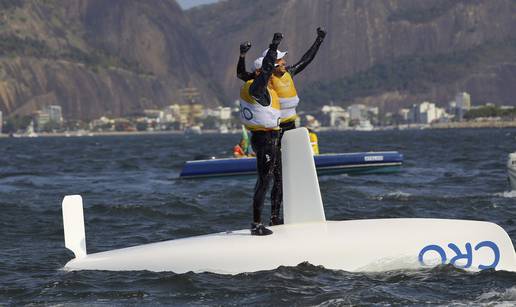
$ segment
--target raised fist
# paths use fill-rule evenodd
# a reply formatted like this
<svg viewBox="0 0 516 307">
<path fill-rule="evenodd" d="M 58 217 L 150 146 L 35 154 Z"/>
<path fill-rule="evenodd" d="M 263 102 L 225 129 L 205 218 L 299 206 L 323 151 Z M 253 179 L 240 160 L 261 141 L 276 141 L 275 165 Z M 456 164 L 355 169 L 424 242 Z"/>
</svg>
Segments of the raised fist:
<svg viewBox="0 0 516 307">
<path fill-rule="evenodd" d="M 326 32 L 324 28 L 322 27 L 318 27 L 317 30 L 317 36 L 320 38 L 324 39 L 326 35 Z"/>
<path fill-rule="evenodd" d="M 251 47 L 251 43 L 248 41 L 241 43 L 240 46 L 240 53 L 243 54 L 247 53 Z"/>
<path fill-rule="evenodd" d="M 274 33 L 274 38 L 273 36 L 272 44 L 276 45 L 280 45 L 279 44 L 283 38 L 283 34 L 281 33 Z"/>
</svg>

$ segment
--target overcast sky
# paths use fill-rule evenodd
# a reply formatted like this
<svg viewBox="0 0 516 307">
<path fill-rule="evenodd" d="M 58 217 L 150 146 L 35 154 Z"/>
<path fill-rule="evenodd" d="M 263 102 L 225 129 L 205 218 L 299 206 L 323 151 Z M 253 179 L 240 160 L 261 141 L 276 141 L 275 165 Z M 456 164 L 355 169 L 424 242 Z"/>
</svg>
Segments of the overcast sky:
<svg viewBox="0 0 516 307">
<path fill-rule="evenodd" d="M 217 2 L 219 0 L 176 0 L 183 9 L 188 9 L 195 6 L 205 4 Z"/>
</svg>

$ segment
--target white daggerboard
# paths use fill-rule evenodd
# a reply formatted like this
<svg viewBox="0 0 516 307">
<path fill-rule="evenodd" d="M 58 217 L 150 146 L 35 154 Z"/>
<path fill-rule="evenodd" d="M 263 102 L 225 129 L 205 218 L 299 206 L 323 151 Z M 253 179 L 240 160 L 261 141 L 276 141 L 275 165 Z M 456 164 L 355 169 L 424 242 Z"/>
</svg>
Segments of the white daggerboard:
<svg viewBox="0 0 516 307">
<path fill-rule="evenodd" d="M 310 222 L 322 222 L 326 220 L 319 185 L 312 149 L 310 143 L 308 131 L 306 128 L 300 128 L 287 131 L 283 134 L 282 145 L 283 206 L 284 220 L 285 224 L 290 224 Z"/>
<path fill-rule="evenodd" d="M 62 204 L 63 222 L 65 242 L 65 247 L 71 250 L 75 254 L 76 258 L 80 258 L 86 256 L 87 253 L 86 248 L 85 233 L 82 198 L 80 195 L 72 195 L 64 197 Z"/>
</svg>

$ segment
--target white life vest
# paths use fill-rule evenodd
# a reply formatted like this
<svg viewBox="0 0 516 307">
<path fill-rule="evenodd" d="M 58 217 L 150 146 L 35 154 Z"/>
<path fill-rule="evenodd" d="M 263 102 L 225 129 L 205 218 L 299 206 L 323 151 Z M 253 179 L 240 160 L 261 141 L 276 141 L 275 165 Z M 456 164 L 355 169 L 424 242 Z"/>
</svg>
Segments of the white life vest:
<svg viewBox="0 0 516 307">
<path fill-rule="evenodd" d="M 251 131 L 270 130 L 278 130 L 281 116 L 280 103 L 277 93 L 271 88 L 267 87 L 271 101 L 270 106 L 263 106 L 254 99 L 249 93 L 250 86 L 254 80 L 248 80 L 242 87 L 240 93 L 240 117 L 243 124 Z"/>
</svg>

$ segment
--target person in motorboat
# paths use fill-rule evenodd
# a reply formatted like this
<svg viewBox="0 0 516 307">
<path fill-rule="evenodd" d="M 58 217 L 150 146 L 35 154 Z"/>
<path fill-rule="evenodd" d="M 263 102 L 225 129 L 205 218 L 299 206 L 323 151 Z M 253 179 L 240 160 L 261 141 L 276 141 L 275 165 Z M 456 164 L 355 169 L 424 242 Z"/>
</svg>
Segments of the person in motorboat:
<svg viewBox="0 0 516 307">
<path fill-rule="evenodd" d="M 247 129 L 243 125 L 242 128 L 242 135 L 239 144 L 235 145 L 233 149 L 233 156 L 236 158 L 254 157 L 255 155 L 250 145 L 249 137 Z"/>
<path fill-rule="evenodd" d="M 247 157 L 247 154 L 245 152 L 245 144 L 244 140 L 240 140 L 242 141 L 238 144 L 234 146 L 233 151 L 233 156 L 236 158 L 242 158 Z"/>
<path fill-rule="evenodd" d="M 317 135 L 313 129 L 307 127 L 307 129 L 309 133 L 310 143 L 312 147 L 312 150 L 314 155 L 318 155 L 319 154 L 318 139 Z"/>
<path fill-rule="evenodd" d="M 295 122 L 298 117 L 296 112 L 296 108 L 299 102 L 299 98 L 294 84 L 293 77 L 301 72 L 311 63 L 318 51 L 326 35 L 326 31 L 320 26 L 317 30 L 317 38 L 310 48 L 297 63 L 288 67 L 285 58 L 287 52 L 278 51 L 271 80 L 271 86 L 278 94 L 281 106 L 281 116 L 279 145 L 281 148 L 281 138 L 284 132 L 296 128 Z M 247 72 L 245 66 L 245 55 L 251 47 L 251 42 L 245 42 L 240 45 L 240 53 L 237 68 L 237 77 L 246 82 L 255 78 L 257 69 L 260 65 L 260 58 L 254 62 L 255 72 Z M 271 218 L 270 225 L 274 225 L 283 224 L 283 220 L 280 215 L 282 203 L 280 200 L 271 209 Z M 282 201 L 281 157 L 277 159 L 279 173 L 274 179 L 273 187 L 279 189 L 279 197 Z M 263 57 L 268 51 L 268 49 L 262 53 Z"/>
<path fill-rule="evenodd" d="M 255 154 L 252 150 L 251 146 L 249 146 L 249 144 L 245 139 L 241 139 L 240 143 L 234 146 L 233 151 L 233 156 L 236 158 L 240 158 L 253 157 L 256 155 Z"/>
<path fill-rule="evenodd" d="M 266 54 L 262 60 L 261 67 L 255 71 L 256 77 L 245 82 L 240 91 L 240 115 L 242 123 L 252 132 L 251 140 L 251 144 L 256 154 L 257 168 L 258 174 L 253 199 L 253 221 L 251 225 L 251 235 L 268 235 L 273 233 L 263 225 L 261 216 L 266 194 L 270 181 L 274 175 L 279 173 L 277 160 L 280 156 L 279 145 L 280 127 L 279 127 L 281 112 L 279 97 L 271 85 L 271 77 L 273 72 L 275 60 L 277 56 L 277 48 L 283 37 L 282 33 L 275 33 L 272 41 Z M 274 185 L 271 192 L 271 206 L 277 206 L 277 202 L 281 202 L 281 190 Z"/>
</svg>

